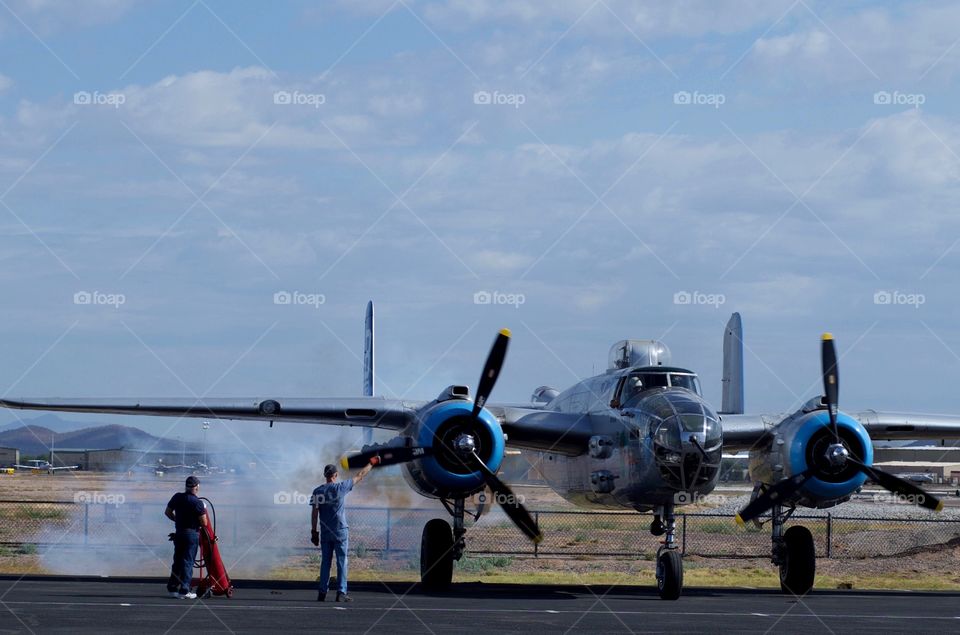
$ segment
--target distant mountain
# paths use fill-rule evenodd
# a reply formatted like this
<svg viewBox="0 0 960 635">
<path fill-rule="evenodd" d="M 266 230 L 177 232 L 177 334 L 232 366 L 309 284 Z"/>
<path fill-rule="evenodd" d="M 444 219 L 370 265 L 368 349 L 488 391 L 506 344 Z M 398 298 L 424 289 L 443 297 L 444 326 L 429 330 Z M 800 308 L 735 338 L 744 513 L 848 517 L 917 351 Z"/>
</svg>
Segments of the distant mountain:
<svg viewBox="0 0 960 635">
<path fill-rule="evenodd" d="M 8 423 L 0 424 L 0 433 L 4 432 L 25 426 L 37 426 L 45 428 L 58 433 L 69 432 L 91 427 L 91 422 L 84 422 L 70 421 L 62 419 L 57 415 L 52 413 L 45 413 L 38 416 L 23 416 Z"/>
<path fill-rule="evenodd" d="M 146 449 L 151 448 L 161 451 L 179 451 L 183 447 L 180 441 L 159 438 L 140 429 L 121 425 L 105 425 L 64 432 L 58 432 L 46 427 L 35 425 L 28 425 L 0 432 L 0 446 L 18 448 L 23 455 L 40 455 L 48 453 L 52 444 L 57 449 L 108 449 L 123 448 Z M 188 443 L 184 448 L 188 451 L 196 450 L 195 444 Z"/>
</svg>

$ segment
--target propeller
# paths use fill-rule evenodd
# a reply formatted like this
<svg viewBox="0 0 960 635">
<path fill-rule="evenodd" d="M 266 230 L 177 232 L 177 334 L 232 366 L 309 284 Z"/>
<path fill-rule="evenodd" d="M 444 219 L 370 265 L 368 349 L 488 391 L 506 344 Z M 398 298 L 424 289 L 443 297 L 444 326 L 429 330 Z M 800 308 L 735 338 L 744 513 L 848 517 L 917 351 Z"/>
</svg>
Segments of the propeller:
<svg viewBox="0 0 960 635">
<path fill-rule="evenodd" d="M 353 455 L 342 457 L 340 464 L 345 469 L 358 469 L 367 465 L 375 458 L 380 458 L 376 465 L 380 467 L 408 462 L 432 454 L 432 449 L 428 447 L 399 447 L 380 447 Z"/>
<path fill-rule="evenodd" d="M 479 470 L 487 486 L 493 491 L 495 498 L 506 514 L 517 527 L 531 540 L 538 544 L 542 539 L 542 535 L 536 522 L 511 489 L 490 470 L 471 447 L 463 446 L 454 449 L 468 456 L 475 468 Z M 505 328 L 499 332 L 489 353 L 477 388 L 472 415 L 477 420 L 494 387 L 504 363 L 511 334 L 510 330 Z"/>
<path fill-rule="evenodd" d="M 483 462 L 474 452 L 471 457 L 483 476 L 488 486 L 492 490 L 495 499 L 514 524 L 533 542 L 538 543 L 542 540 L 542 534 L 536 522 L 509 487 L 502 481 Z"/>
<path fill-rule="evenodd" d="M 829 332 L 822 335 L 821 357 L 824 388 L 824 398 L 829 414 L 829 423 L 834 432 L 835 442 L 827 450 L 827 459 L 831 464 L 839 466 L 849 463 L 858 467 L 870 480 L 891 492 L 921 507 L 939 512 L 943 509 L 943 502 L 916 485 L 873 466 L 869 466 L 852 456 L 843 444 L 839 434 L 838 421 L 839 382 L 838 375 L 838 362 L 833 337 Z M 789 478 L 779 481 L 768 488 L 737 513 L 734 519 L 741 525 L 760 516 L 781 501 L 791 499 L 815 473 L 812 468 Z"/>
<path fill-rule="evenodd" d="M 500 330 L 488 356 L 477 388 L 472 415 L 476 419 L 479 415 L 494 387 L 504 363 L 511 333 L 509 329 L 504 328 Z"/>
<path fill-rule="evenodd" d="M 510 519 L 528 538 L 538 544 L 543 538 L 535 520 L 506 483 L 500 480 L 476 453 L 475 439 L 470 434 L 463 434 L 455 440 L 454 447 L 441 449 L 455 455 L 468 466 L 479 471 L 485 483 L 492 491 L 496 500 Z M 479 421 L 479 417 L 495 385 L 504 364 L 511 334 L 510 330 L 505 328 L 499 331 L 486 360 L 478 385 L 471 415 L 475 423 Z M 357 468 L 365 466 L 373 459 L 379 457 L 378 467 L 406 462 L 437 453 L 434 449 L 427 447 L 387 447 L 377 448 L 341 459 L 341 465 L 345 468 Z"/>
<path fill-rule="evenodd" d="M 836 441 L 840 443 L 838 424 L 839 383 L 836 351 L 832 334 L 824 333 L 822 337 L 821 356 L 825 400 L 827 405 L 830 421 Z"/>
</svg>

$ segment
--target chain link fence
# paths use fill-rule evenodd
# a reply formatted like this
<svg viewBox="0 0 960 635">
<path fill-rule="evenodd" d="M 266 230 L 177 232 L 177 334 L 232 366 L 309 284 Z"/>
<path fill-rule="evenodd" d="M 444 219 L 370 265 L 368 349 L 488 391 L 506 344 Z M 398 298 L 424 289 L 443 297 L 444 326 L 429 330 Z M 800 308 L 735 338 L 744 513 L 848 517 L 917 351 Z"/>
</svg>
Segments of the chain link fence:
<svg viewBox="0 0 960 635">
<path fill-rule="evenodd" d="M 164 504 L 129 502 L 100 503 L 94 502 L 0 501 L 0 553 L 40 553 L 52 547 L 68 547 L 75 551 L 103 548 L 168 551 L 167 535 L 173 526 L 163 515 Z M 655 552 L 656 543 L 649 533 L 650 515 L 617 512 L 533 511 L 545 537 L 538 546 L 529 542 L 498 509 L 468 524 L 467 541 L 469 553 L 561 557 L 643 557 Z M 872 518 L 795 515 L 787 525 L 801 524 L 811 529 L 819 558 L 867 558 L 903 554 L 960 538 L 960 520 Z M 219 505 L 214 509 L 221 549 L 235 553 L 261 551 L 295 553 L 309 549 L 309 506 L 308 505 Z M 739 528 L 730 516 L 713 513 L 679 514 L 677 539 L 685 555 L 720 558 L 770 557 L 770 526 Z M 351 549 L 384 554 L 416 553 L 419 549 L 422 528 L 429 518 L 450 518 L 442 509 L 402 509 L 379 507 L 348 507 Z"/>
</svg>

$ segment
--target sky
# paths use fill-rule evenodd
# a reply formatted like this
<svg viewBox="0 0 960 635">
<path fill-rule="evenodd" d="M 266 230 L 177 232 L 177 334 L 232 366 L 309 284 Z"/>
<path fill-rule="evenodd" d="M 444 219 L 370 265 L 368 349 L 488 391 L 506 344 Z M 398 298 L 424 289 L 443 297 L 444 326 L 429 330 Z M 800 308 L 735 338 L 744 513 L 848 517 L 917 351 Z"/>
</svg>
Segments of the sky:
<svg viewBox="0 0 960 635">
<path fill-rule="evenodd" d="M 787 412 L 819 392 L 819 335 L 833 331 L 841 357 L 841 408 L 959 413 L 960 335 L 957 277 L 960 262 L 958 74 L 960 67 L 960 6 L 953 2 L 693 1 L 674 2 L 433 0 L 288 2 L 89 0 L 0 0 L 0 395 L 42 397 L 354 396 L 360 394 L 364 307 L 374 299 L 378 318 L 377 391 L 387 396 L 430 399 L 451 383 L 475 384 L 497 330 L 509 326 L 515 335 L 493 401 L 524 402 L 538 385 L 562 388 L 605 369 L 608 348 L 620 338 L 663 339 L 676 363 L 699 372 L 707 398 L 719 406 L 722 328 L 733 310 L 744 316 L 747 412 Z M 157 433 L 192 435 L 199 423 L 120 419 Z"/>
</svg>

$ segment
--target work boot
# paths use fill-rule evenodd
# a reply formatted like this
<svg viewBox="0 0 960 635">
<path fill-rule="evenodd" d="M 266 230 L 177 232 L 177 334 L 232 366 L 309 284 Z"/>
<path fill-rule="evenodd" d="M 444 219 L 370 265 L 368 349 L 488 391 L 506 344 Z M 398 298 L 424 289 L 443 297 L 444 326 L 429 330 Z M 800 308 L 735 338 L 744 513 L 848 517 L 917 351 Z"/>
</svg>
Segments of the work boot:
<svg viewBox="0 0 960 635">
<path fill-rule="evenodd" d="M 353 601 L 351 597 L 346 594 L 347 593 L 338 592 L 336 598 L 336 602 L 351 602 Z"/>
<path fill-rule="evenodd" d="M 324 591 L 320 591 L 318 592 L 317 601 L 320 602 L 324 602 L 326 598 L 326 592 Z"/>
</svg>

